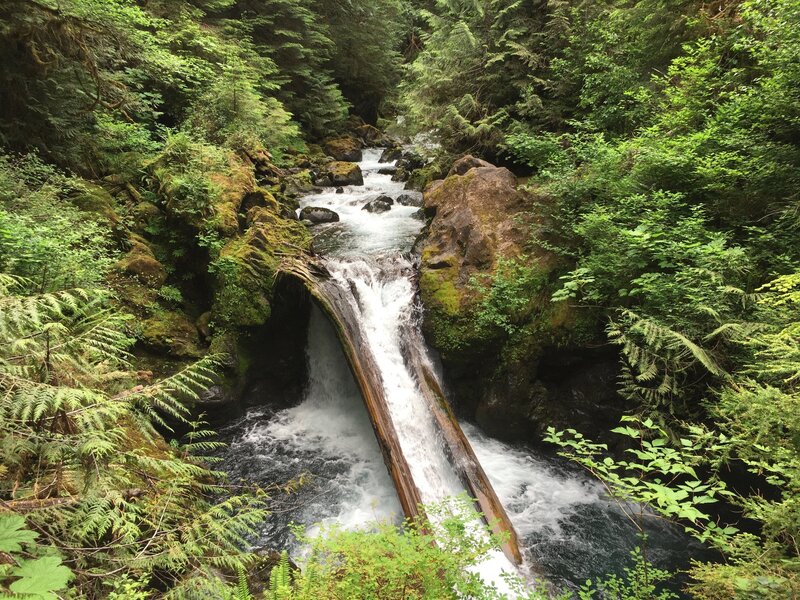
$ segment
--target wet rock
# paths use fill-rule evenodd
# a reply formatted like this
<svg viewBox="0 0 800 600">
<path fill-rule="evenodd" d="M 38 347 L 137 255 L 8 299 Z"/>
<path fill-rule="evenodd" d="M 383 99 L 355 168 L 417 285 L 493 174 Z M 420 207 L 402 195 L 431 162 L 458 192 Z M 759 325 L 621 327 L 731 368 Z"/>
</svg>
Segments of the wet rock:
<svg viewBox="0 0 800 600">
<path fill-rule="evenodd" d="M 390 210 L 394 202 L 392 198 L 388 196 L 382 195 L 370 201 L 361 208 L 371 213 L 382 213 Z"/>
<path fill-rule="evenodd" d="M 361 142 L 353 136 L 344 136 L 342 137 L 333 139 L 324 143 L 323 148 L 326 153 L 331 156 L 337 161 L 358 162 L 362 160 Z"/>
<path fill-rule="evenodd" d="M 411 194 L 407 193 L 399 196 L 396 201 L 400 205 L 405 206 L 409 206 L 421 208 L 423 205 L 423 195 L 420 193 Z"/>
<path fill-rule="evenodd" d="M 335 191 L 336 194 L 342 194 L 344 193 L 344 189 L 341 187 L 337 187 Z"/>
<path fill-rule="evenodd" d="M 390 140 L 384 133 L 375 127 L 367 124 L 365 124 L 355 128 L 353 131 L 356 136 L 363 142 L 365 146 L 384 146 L 389 144 Z"/>
<path fill-rule="evenodd" d="M 423 221 L 426 220 L 426 214 L 424 209 L 421 208 L 413 213 L 412 213 L 411 217 L 415 219 Z"/>
<path fill-rule="evenodd" d="M 409 172 L 424 167 L 428 161 L 420 154 L 411 150 L 410 152 L 405 152 L 402 157 L 397 163 L 397 168 L 402 168 Z"/>
<path fill-rule="evenodd" d="M 384 175 L 392 175 L 396 172 L 396 168 L 394 167 L 385 167 L 387 168 L 382 168 L 378 170 L 378 173 Z"/>
<path fill-rule="evenodd" d="M 335 211 L 322 207 L 317 207 L 309 206 L 303 208 L 300 213 L 300 220 L 307 220 L 315 224 L 337 222 L 341 219 Z"/>
<path fill-rule="evenodd" d="M 350 185 L 363 185 L 363 175 L 360 168 L 357 164 L 351 162 L 333 161 L 322 166 L 314 184 L 327 187 L 336 187 Z"/>
<path fill-rule="evenodd" d="M 194 404 L 205 409 L 217 409 L 226 406 L 237 404 L 239 399 L 235 391 L 228 386 L 220 385 L 214 385 L 203 390 L 195 401 Z"/>
<path fill-rule="evenodd" d="M 379 159 L 379 162 L 384 163 L 393 162 L 398 160 L 402 158 L 403 152 L 402 148 L 398 147 L 391 147 L 393 148 L 388 148 L 383 151 Z"/>
<path fill-rule="evenodd" d="M 537 361 L 522 360 L 503 365 L 502 371 L 490 377 L 486 390 L 479 401 L 475 414 L 476 421 L 488 434 L 508 440 L 541 439 L 550 425 L 557 429 L 574 428 L 593 438 L 603 438 L 617 423 L 625 408 L 624 399 L 617 393 L 618 359 L 614 353 L 603 350 L 573 350 L 551 349 Z M 532 381 L 531 374 L 537 375 Z"/>
<path fill-rule="evenodd" d="M 496 168 L 492 164 L 488 162 L 470 155 L 467 155 L 455 161 L 448 173 L 448 177 L 455 175 L 463 175 L 473 168 L 480 168 L 489 167 Z"/>
</svg>

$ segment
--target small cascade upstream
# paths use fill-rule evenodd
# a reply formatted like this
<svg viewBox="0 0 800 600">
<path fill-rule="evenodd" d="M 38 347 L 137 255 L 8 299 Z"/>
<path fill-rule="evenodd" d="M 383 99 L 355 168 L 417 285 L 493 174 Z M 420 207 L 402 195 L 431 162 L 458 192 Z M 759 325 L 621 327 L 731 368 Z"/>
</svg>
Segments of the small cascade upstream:
<svg viewBox="0 0 800 600">
<path fill-rule="evenodd" d="M 302 198 L 301 206 L 324 207 L 338 212 L 341 221 L 315 227 L 315 248 L 328 275 L 322 284 L 326 298 L 347 326 L 362 365 L 381 386 L 380 395 L 403 458 L 416 495 L 424 503 L 436 503 L 463 493 L 475 497 L 475 486 L 465 486 L 465 472 L 485 477 L 491 494 L 518 533 L 524 557 L 537 565 L 537 574 L 571 585 L 620 567 L 635 542 L 635 535 L 624 517 L 603 494 L 600 486 L 559 460 L 533 456 L 529 448 L 508 446 L 483 435 L 476 427 L 465 424 L 463 434 L 449 414 L 470 454 L 454 461 L 452 433 L 443 440 L 440 413 L 438 424 L 431 406 L 431 386 L 440 392 L 434 368 L 420 331 L 414 268 L 409 252 L 424 223 L 412 216 L 419 208 L 394 204 L 390 211 L 375 215 L 361 208 L 381 193 L 397 199 L 404 185 L 377 171 L 389 165 L 379 162 L 380 149 L 364 151 L 364 186 L 347 186 L 338 194 L 333 188 Z M 288 524 L 337 523 L 345 527 L 367 527 L 376 522 L 400 522 L 407 505 L 396 490 L 398 473 L 387 469 L 387 447 L 365 407 L 364 387 L 360 391 L 352 375 L 353 359 L 324 312 L 314 306 L 310 318 L 307 349 L 308 383 L 302 403 L 276 412 L 268 407 L 254 409 L 225 432 L 231 445 L 222 463 L 229 475 L 267 484 L 280 484 L 308 473 L 312 478 L 290 495 L 273 494 L 274 511 L 261 536 L 271 546 L 294 547 Z M 505 590 L 501 572 L 521 572 L 499 549 L 478 567 L 482 579 Z M 670 541 L 671 531 L 665 527 L 657 535 Z M 677 551 L 685 540 L 675 537 Z M 483 529 L 475 516 L 475 530 Z"/>
</svg>

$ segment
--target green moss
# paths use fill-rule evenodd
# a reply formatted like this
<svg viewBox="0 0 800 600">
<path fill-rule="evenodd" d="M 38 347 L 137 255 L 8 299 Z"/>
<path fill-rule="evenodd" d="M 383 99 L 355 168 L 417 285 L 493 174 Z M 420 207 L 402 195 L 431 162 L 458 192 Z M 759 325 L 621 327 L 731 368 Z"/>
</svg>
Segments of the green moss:
<svg viewBox="0 0 800 600">
<path fill-rule="evenodd" d="M 212 310 L 214 323 L 226 328 L 262 325 L 271 315 L 271 300 L 275 278 L 281 262 L 285 257 L 298 256 L 309 250 L 311 241 L 310 232 L 298 221 L 281 218 L 271 207 L 256 207 L 247 214 L 251 225 L 242 236 L 227 243 L 223 248 L 218 259 L 210 267 L 216 278 L 216 293 Z"/>
<path fill-rule="evenodd" d="M 201 346 L 197 329 L 193 323 L 182 313 L 170 311 L 157 311 L 155 314 L 141 323 L 140 338 L 142 342 L 148 349 L 158 352 L 165 353 L 174 357 L 189 358 L 201 357 L 204 353 Z"/>
</svg>

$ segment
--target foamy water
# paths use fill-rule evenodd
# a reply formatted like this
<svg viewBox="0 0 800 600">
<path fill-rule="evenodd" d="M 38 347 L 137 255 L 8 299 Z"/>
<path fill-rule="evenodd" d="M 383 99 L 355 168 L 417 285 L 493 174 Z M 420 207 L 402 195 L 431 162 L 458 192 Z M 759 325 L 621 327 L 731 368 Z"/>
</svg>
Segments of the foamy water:
<svg viewBox="0 0 800 600">
<path fill-rule="evenodd" d="M 319 310 L 314 307 L 309 324 L 307 354 L 309 379 L 303 401 L 297 406 L 275 412 L 255 408 L 226 432 L 232 443 L 222 467 L 233 476 L 268 484 L 280 484 L 306 473 L 306 484 L 290 494 L 273 493 L 275 510 L 261 534 L 263 542 L 279 547 L 288 546 L 301 553 L 287 530 L 289 521 L 307 526 L 335 523 L 347 528 L 369 528 L 380 522 L 402 522 L 402 512 L 359 391 L 331 326 Z M 414 480 L 425 503 L 438 503 L 465 491 L 446 455 L 438 431 L 416 382 L 403 360 L 403 343 L 424 344 L 416 325 L 414 267 L 406 256 L 424 224 L 410 216 L 419 209 L 395 204 L 387 213 L 373 214 L 361 209 L 365 203 L 383 193 L 395 198 L 404 192 L 403 185 L 376 171 L 388 165 L 377 162 L 381 150 L 366 150 L 361 164 L 365 186 L 347 186 L 340 195 L 332 188 L 303 198 L 300 205 L 326 207 L 341 215 L 338 223 L 314 226 L 315 246 L 327 256 L 326 265 L 357 317 L 365 341 L 380 372 L 391 419 Z M 581 581 L 623 563 L 636 539 L 630 525 L 603 493 L 600 485 L 559 461 L 547 458 L 525 447 L 508 445 L 488 437 L 471 424 L 461 425 L 518 533 L 525 556 L 540 572 L 562 581 Z M 483 579 L 506 591 L 502 574 L 518 572 L 499 550 L 492 552 L 477 569 Z M 470 516 L 473 535 L 486 536 L 482 521 Z M 415 333 L 410 341 L 401 337 L 409 328 Z"/>
</svg>

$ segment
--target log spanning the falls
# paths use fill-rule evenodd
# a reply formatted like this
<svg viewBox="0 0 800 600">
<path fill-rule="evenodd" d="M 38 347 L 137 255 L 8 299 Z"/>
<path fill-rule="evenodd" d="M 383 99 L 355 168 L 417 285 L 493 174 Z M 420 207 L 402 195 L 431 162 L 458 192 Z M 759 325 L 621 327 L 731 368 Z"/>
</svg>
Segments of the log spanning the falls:
<svg viewBox="0 0 800 600">
<path fill-rule="evenodd" d="M 395 486 L 400 503 L 405 515 L 412 519 L 420 516 L 421 497 L 403 453 L 384 400 L 384 393 L 380 373 L 357 325 L 357 320 L 348 302 L 341 297 L 343 291 L 328 281 L 329 276 L 323 267 L 313 264 L 309 266 L 295 261 L 283 263 L 281 273 L 300 280 L 333 324 L 342 345 L 346 359 L 360 389 L 385 462 Z"/>
<path fill-rule="evenodd" d="M 324 265 L 312 262 L 286 261 L 281 268 L 281 274 L 300 280 L 333 324 L 342 345 L 346 359 L 361 391 L 374 430 L 386 464 L 394 483 L 401 506 L 406 516 L 412 518 L 420 516 L 421 495 L 405 456 L 387 404 L 381 372 L 361 329 L 359 320 L 347 297 L 349 292 L 333 281 Z M 456 474 L 477 503 L 477 507 L 492 530 L 504 538 L 503 551 L 512 564 L 522 563 L 517 536 L 503 507 L 452 411 L 439 384 L 424 350 L 425 346 L 418 329 L 407 325 L 403 331 L 404 362 L 415 379 L 445 444 L 445 453 Z"/>
<path fill-rule="evenodd" d="M 464 485 L 475 499 L 486 522 L 494 533 L 504 539 L 503 552 L 514 565 L 522 562 L 517 534 L 505 510 L 463 431 L 448 402 L 430 363 L 422 350 L 424 348 L 418 330 L 407 328 L 405 337 L 404 351 L 418 382 L 420 388 L 442 433 L 451 462 Z"/>
</svg>

